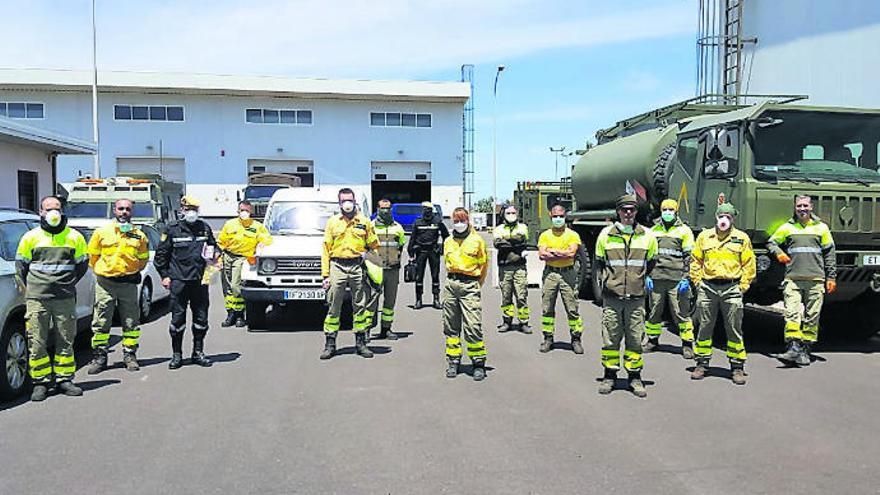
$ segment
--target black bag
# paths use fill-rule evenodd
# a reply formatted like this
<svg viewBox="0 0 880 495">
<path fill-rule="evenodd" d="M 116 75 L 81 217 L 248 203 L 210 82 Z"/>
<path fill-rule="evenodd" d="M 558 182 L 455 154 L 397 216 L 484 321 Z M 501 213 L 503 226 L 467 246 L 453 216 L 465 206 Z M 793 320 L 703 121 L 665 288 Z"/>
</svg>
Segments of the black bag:
<svg viewBox="0 0 880 495">
<path fill-rule="evenodd" d="M 404 267 L 404 283 L 414 283 L 416 280 L 416 264 L 414 260 L 410 260 Z"/>
</svg>

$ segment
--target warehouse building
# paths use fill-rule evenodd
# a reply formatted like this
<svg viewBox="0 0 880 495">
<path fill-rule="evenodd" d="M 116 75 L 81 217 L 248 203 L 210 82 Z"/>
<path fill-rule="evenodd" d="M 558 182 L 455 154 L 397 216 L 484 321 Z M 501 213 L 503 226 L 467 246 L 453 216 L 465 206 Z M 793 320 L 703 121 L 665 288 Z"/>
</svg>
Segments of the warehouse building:
<svg viewBox="0 0 880 495">
<path fill-rule="evenodd" d="M 337 80 L 165 73 L 101 72 L 98 76 L 98 106 L 100 137 L 100 172 L 103 177 L 131 173 L 161 173 L 165 179 L 185 182 L 188 193 L 203 199 L 203 215 L 211 217 L 231 216 L 235 213 L 237 195 L 253 173 L 273 172 L 299 176 L 304 187 L 334 189 L 344 186 L 352 187 L 372 204 L 384 195 L 398 202 L 435 201 L 447 213 L 462 203 L 462 121 L 464 105 L 470 96 L 470 85 L 456 82 Z M 0 116 L 90 141 L 92 135 L 92 73 L 85 71 L 45 70 L 0 70 Z M 68 183 L 93 172 L 92 157 L 58 156 L 58 181 Z"/>
</svg>

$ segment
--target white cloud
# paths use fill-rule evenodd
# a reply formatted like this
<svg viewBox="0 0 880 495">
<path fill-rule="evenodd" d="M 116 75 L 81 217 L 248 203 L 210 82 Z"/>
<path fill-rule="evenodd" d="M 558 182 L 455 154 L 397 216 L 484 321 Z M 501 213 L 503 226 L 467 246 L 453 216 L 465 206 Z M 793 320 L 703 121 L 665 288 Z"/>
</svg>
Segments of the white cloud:
<svg viewBox="0 0 880 495">
<path fill-rule="evenodd" d="M 429 2 L 394 0 L 367 2 L 352 0 L 268 0 L 244 2 L 110 2 L 99 0 L 99 65 L 106 69 L 155 70 L 198 72 L 352 76 L 388 73 L 417 74 L 435 70 L 529 54 L 552 48 L 597 45 L 692 32 L 693 28 L 692 10 L 686 2 L 651 3 L 651 7 L 595 15 L 586 1 L 579 16 L 552 15 L 564 2 L 529 0 L 436 0 Z M 55 14 L 51 2 L 36 0 L 19 9 L 16 17 L 20 22 L 7 24 L 6 39 L 20 40 L 18 44 L 4 44 L 0 49 L 1 64 L 12 67 L 56 67 L 85 68 L 91 64 L 88 0 L 76 0 L 82 9 Z"/>
</svg>

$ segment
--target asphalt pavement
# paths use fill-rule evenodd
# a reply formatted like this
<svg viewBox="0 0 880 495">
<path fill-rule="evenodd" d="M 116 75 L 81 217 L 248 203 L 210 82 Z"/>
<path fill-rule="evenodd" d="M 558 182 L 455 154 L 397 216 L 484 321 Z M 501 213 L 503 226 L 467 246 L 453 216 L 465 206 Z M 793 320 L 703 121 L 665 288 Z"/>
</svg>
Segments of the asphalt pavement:
<svg viewBox="0 0 880 495">
<path fill-rule="evenodd" d="M 780 350 L 781 320 L 778 315 L 750 311 L 746 321 L 749 384 L 740 388 L 728 381 L 724 354 L 716 348 L 711 377 L 699 383 L 688 379 L 691 362 L 681 359 L 674 334 L 664 333 L 662 352 L 647 355 L 644 373 L 649 397 L 639 400 L 627 390 L 622 376 L 610 397 L 596 394 L 600 370 L 599 308 L 584 300 L 580 305 L 585 324 L 585 356 L 570 352 L 567 329 L 558 328 L 556 350 L 540 355 L 540 293 L 533 289 L 529 295 L 535 334 L 497 333 L 499 293 L 486 285 L 483 290 L 483 317 L 488 353 L 489 376 L 477 383 L 466 374 L 447 380 L 440 312 L 432 309 L 412 310 L 413 290 L 408 284 L 401 288 L 395 329 L 405 337 L 396 341 L 372 340 L 373 360 L 355 356 L 351 331 L 339 335 L 342 354 L 326 362 L 317 359 L 323 345 L 320 316 L 301 306 L 273 312 L 270 331 L 258 333 L 222 327 L 222 296 L 217 285 L 212 288 L 211 325 L 205 350 L 216 363 L 209 369 L 187 366 L 173 372 L 166 367 L 170 352 L 166 304 L 143 329 L 140 373 L 117 367 L 94 377 L 79 369 L 76 379 L 86 392 L 79 399 L 54 395 L 41 404 L 20 400 L 0 405 L 0 493 L 124 494 L 459 493 L 656 493 L 661 494 L 880 493 L 878 422 L 879 341 L 853 342 L 839 339 L 818 349 L 818 361 L 806 369 L 787 369 L 769 355 Z M 117 328 L 110 362 L 122 361 Z M 186 354 L 192 340 L 187 329 Z M 78 361 L 88 362 L 86 349 Z"/>
</svg>

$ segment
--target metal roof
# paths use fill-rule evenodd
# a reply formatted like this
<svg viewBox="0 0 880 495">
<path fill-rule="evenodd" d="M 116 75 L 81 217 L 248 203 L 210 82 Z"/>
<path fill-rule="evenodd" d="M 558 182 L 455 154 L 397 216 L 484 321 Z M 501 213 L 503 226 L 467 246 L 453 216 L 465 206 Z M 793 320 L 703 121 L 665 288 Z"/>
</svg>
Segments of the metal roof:
<svg viewBox="0 0 880 495">
<path fill-rule="evenodd" d="M 312 78 L 293 78 L 262 76 L 200 74 L 144 72 L 98 71 L 99 92 L 186 94 L 228 96 L 247 96 L 262 95 L 266 96 L 370 100 L 449 102 L 464 103 L 470 97 L 470 87 L 468 83 L 452 82 L 373 80 L 339 80 Z M 40 69 L 0 69 L 0 89 L 68 91 L 90 91 L 93 75 L 92 71 Z"/>
<path fill-rule="evenodd" d="M 0 116 L 0 142 L 5 142 L 33 147 L 61 154 L 81 154 L 90 155 L 97 153 L 97 145 L 93 142 L 83 140 L 51 131 L 22 124 Z"/>
</svg>

